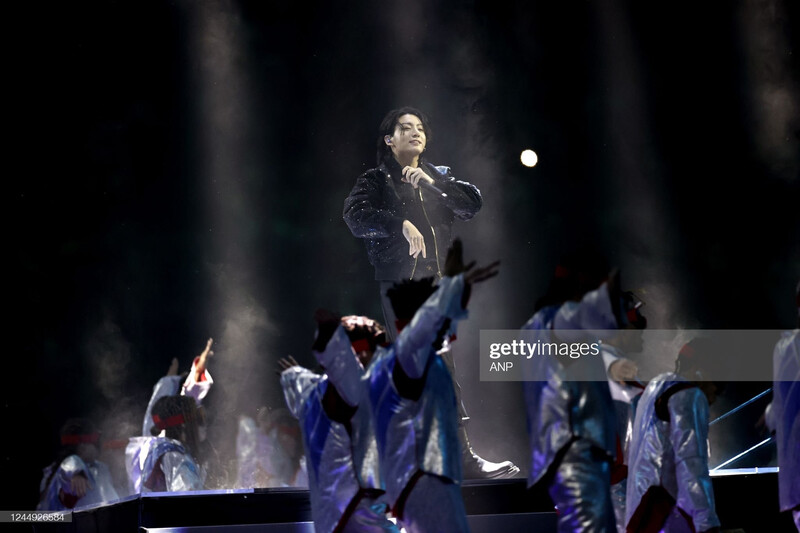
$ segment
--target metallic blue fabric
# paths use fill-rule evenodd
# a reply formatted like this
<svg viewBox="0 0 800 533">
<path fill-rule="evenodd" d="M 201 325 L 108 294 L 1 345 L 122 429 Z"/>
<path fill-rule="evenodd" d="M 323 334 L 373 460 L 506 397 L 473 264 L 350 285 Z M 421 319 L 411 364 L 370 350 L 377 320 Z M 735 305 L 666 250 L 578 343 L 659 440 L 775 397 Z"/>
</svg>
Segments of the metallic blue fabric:
<svg viewBox="0 0 800 533">
<path fill-rule="evenodd" d="M 288 409 L 299 419 L 308 466 L 308 477 L 315 530 L 320 533 L 330 533 L 341 523 L 347 529 L 350 518 L 362 522 L 366 531 L 382 531 L 391 526 L 385 515 L 373 514 L 371 505 L 357 507 L 360 511 L 351 515 L 345 520 L 345 512 L 362 489 L 381 490 L 380 476 L 377 470 L 377 459 L 370 460 L 369 453 L 375 454 L 374 435 L 371 429 L 371 417 L 368 400 L 361 401 L 350 421 L 350 431 L 341 423 L 330 419 L 323 407 L 323 398 L 330 383 L 326 376 L 319 376 L 301 367 L 291 367 L 280 374 Z"/>
<path fill-rule="evenodd" d="M 86 464 L 77 454 L 66 457 L 59 465 L 52 464 L 44 469 L 42 482 L 40 486 L 40 491 L 45 491 L 44 496 L 37 506 L 37 510 L 59 511 L 67 509 L 61 501 L 59 497 L 60 492 L 71 493 L 71 483 L 72 477 L 78 474 L 84 474 L 91 486 L 84 496 L 77 501 L 75 509 L 111 502 L 119 498 L 113 484 L 109 469 L 104 463 L 97 461 Z M 57 472 L 50 478 L 52 468 L 58 468 Z M 50 484 L 46 487 L 43 486 L 50 479 Z"/>
<path fill-rule="evenodd" d="M 527 425 L 531 446 L 531 468 L 528 480 L 530 486 L 540 481 L 554 464 L 557 454 L 575 437 L 589 440 L 592 445 L 606 452 L 610 458 L 614 456 L 616 448 L 615 428 L 616 422 L 613 405 L 601 357 L 583 358 L 572 366 L 599 376 L 597 381 L 580 381 L 570 380 L 570 372 L 552 357 L 535 357 L 525 367 L 526 374 L 523 388 L 526 405 Z M 522 329 L 536 331 L 541 342 L 551 342 L 551 330 L 601 330 L 616 329 L 617 325 L 611 309 L 607 287 L 604 283 L 599 289 L 587 293 L 581 302 L 569 302 L 561 306 L 546 307 L 537 312 Z"/>
<path fill-rule="evenodd" d="M 626 523 L 630 521 L 647 489 L 652 486 L 662 485 L 676 501 L 676 505 L 690 516 L 697 531 L 703 531 L 721 525 L 715 511 L 714 496 L 708 468 L 708 437 L 709 407 L 705 395 L 696 387 L 680 391 L 671 396 L 668 401 L 669 421 L 659 419 L 655 411 L 655 403 L 659 396 L 673 385 L 687 381 L 674 373 L 666 373 L 655 377 L 647 386 L 639 401 L 629 453 L 629 474 L 627 486 Z"/>
<path fill-rule="evenodd" d="M 130 482 L 134 493 L 149 492 L 202 490 L 205 478 L 205 473 L 179 441 L 163 437 L 135 437 L 130 439 L 129 443 L 126 449 L 126 466 Z M 149 487 L 145 485 L 152 478 L 154 484 Z M 160 469 L 161 476 L 155 469 Z"/>
<path fill-rule="evenodd" d="M 461 451 L 458 436 L 458 412 L 453 381 L 446 364 L 432 346 L 446 318 L 455 321 L 467 315 L 460 304 L 464 286 L 463 275 L 452 278 L 443 278 L 436 291 L 417 312 L 413 320 L 400 334 L 396 343 L 374 359 L 365 376 L 369 389 L 369 397 L 375 419 L 374 424 L 382 473 L 390 501 L 394 505 L 411 478 L 419 470 L 460 483 L 462 479 Z M 418 392 L 413 399 L 408 390 L 402 391 L 395 380 L 398 376 L 399 364 L 411 388 Z"/>
</svg>

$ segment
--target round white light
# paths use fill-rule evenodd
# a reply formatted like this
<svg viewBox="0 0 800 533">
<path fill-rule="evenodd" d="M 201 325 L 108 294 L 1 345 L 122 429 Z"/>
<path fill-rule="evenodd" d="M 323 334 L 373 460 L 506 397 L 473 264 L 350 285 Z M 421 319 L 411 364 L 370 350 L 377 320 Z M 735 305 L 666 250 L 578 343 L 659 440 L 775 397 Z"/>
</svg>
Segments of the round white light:
<svg viewBox="0 0 800 533">
<path fill-rule="evenodd" d="M 523 165 L 527 167 L 534 167 L 538 161 L 538 156 L 533 150 L 527 149 L 521 153 L 520 159 Z"/>
</svg>

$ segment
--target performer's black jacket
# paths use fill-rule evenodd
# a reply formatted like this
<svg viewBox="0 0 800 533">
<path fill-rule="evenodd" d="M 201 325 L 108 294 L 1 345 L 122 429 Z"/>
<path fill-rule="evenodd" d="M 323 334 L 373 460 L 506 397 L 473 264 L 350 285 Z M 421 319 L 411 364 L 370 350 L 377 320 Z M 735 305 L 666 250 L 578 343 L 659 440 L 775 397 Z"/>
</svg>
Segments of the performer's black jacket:
<svg viewBox="0 0 800 533">
<path fill-rule="evenodd" d="M 455 218 L 469 221 L 482 207 L 482 198 L 478 188 L 467 182 L 457 180 L 451 175 L 449 167 L 433 165 L 424 160 L 420 160 L 420 167 L 435 181 L 435 186 L 447 194 L 446 198 L 423 188 L 414 189 L 410 184 L 401 181 L 401 166 L 392 158 L 388 158 L 379 167 L 369 170 L 360 176 L 344 203 L 343 217 L 354 236 L 364 239 L 370 263 L 375 266 L 375 280 L 398 280 L 430 276 L 442 273 L 447 250 L 451 242 L 451 227 Z M 406 218 L 421 232 L 425 239 L 427 259 L 423 259 L 421 253 L 416 260 L 409 255 L 409 244 L 402 234 L 402 223 Z"/>
</svg>

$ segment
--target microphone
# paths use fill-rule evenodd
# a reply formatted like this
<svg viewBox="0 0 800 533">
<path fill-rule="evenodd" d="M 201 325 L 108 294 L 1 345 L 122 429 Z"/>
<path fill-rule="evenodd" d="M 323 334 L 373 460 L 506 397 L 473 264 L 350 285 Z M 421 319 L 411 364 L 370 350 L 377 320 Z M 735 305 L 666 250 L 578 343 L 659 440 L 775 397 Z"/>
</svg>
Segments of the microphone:
<svg viewBox="0 0 800 533">
<path fill-rule="evenodd" d="M 439 196 L 446 199 L 448 195 L 440 189 L 434 185 L 430 184 L 426 181 L 420 180 L 417 184 L 422 187 L 429 191 L 434 193 Z"/>
</svg>

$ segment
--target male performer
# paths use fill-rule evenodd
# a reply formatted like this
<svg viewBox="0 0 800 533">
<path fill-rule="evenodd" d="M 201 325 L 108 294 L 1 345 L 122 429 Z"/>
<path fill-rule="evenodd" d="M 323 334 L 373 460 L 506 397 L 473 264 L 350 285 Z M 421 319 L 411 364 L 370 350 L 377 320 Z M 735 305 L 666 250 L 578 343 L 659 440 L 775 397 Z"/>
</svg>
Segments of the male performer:
<svg viewBox="0 0 800 533">
<path fill-rule="evenodd" d="M 715 347 L 709 339 L 695 338 L 682 348 L 676 363 L 676 372 L 661 374 L 651 380 L 641 397 L 638 405 L 629 452 L 629 474 L 627 486 L 626 527 L 629 532 L 663 531 L 667 533 L 686 532 L 719 532 L 720 522 L 715 512 L 714 497 L 708 466 L 708 449 L 709 405 L 713 403 L 724 384 L 713 380 L 716 364 Z"/>
<path fill-rule="evenodd" d="M 483 203 L 480 191 L 472 184 L 457 180 L 451 175 L 449 167 L 431 165 L 422 156 L 431 138 L 431 129 L 426 115 L 413 107 L 403 107 L 389 112 L 382 121 L 377 142 L 377 167 L 362 174 L 345 200 L 343 217 L 354 236 L 364 239 L 369 260 L 375 269 L 375 277 L 378 281 L 388 340 L 393 341 L 397 334 L 396 318 L 385 292 L 397 281 L 434 276 L 441 279 L 446 251 L 451 243 L 451 228 L 455 218 L 469 221 L 480 209 Z M 469 419 L 461 398 L 461 387 L 455 382 L 459 410 L 458 415 L 462 442 L 465 476 L 469 478 L 491 478 L 514 477 L 520 470 L 510 461 L 494 463 L 475 454 L 467 438 L 466 423 Z M 448 365 L 455 380 L 454 362 L 449 354 Z"/>
<path fill-rule="evenodd" d="M 385 293 L 396 281 L 434 276 L 441 278 L 446 251 L 451 244 L 451 227 L 455 218 L 468 221 L 480 210 L 482 203 L 480 191 L 472 184 L 454 179 L 447 166 L 434 166 L 422 157 L 432 134 L 428 120 L 421 111 L 410 107 L 403 107 L 389 112 L 382 121 L 378 139 L 377 167 L 362 174 L 345 200 L 343 217 L 355 237 L 364 239 L 369 260 L 375 269 L 375 278 L 380 284 L 382 303 L 389 340 L 393 340 L 396 334 L 395 319 Z"/>
</svg>

